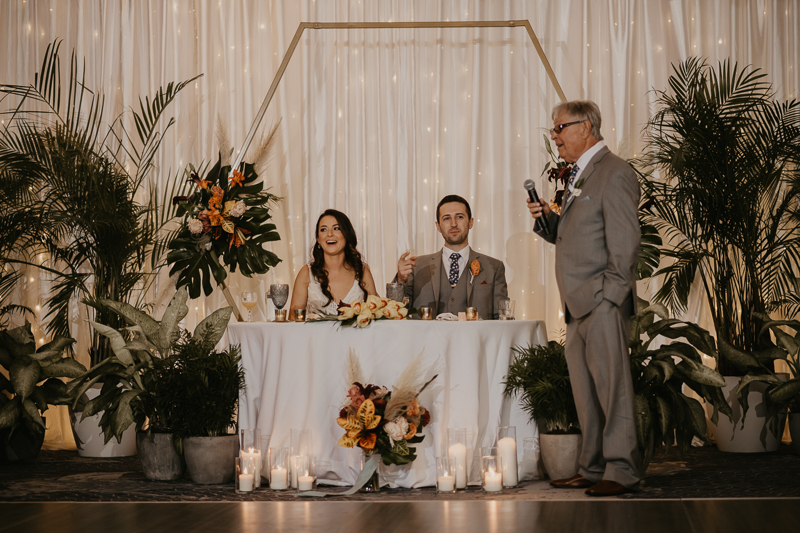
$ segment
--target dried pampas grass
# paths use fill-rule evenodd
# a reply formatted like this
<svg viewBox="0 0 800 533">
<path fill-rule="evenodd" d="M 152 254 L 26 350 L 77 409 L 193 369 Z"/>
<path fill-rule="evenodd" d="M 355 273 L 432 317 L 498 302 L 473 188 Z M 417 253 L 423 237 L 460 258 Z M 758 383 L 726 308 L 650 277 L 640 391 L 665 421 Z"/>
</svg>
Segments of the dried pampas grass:
<svg viewBox="0 0 800 533">
<path fill-rule="evenodd" d="M 407 410 L 409 405 L 436 376 L 426 383 L 423 376 L 426 370 L 424 363 L 423 351 L 407 366 L 393 387 L 391 397 L 386 407 L 385 414 L 385 419 L 390 421 L 404 414 Z"/>
<path fill-rule="evenodd" d="M 277 124 L 271 128 L 267 135 L 261 138 L 261 140 L 255 148 L 251 145 L 247 153 L 249 155 L 248 160 L 253 162 L 255 172 L 261 177 L 266 170 L 267 165 L 275 153 L 273 149 L 277 139 L 276 133 L 280 123 L 280 119 Z"/>
<path fill-rule="evenodd" d="M 348 390 L 352 385 L 352 384 L 357 382 L 365 386 L 363 375 L 363 371 L 358 356 L 351 347 L 348 355 L 347 366 L 346 370 L 347 374 L 347 384 Z"/>
<path fill-rule="evenodd" d="M 224 121 L 223 121 L 218 114 L 215 130 L 215 137 L 220 155 L 221 165 L 222 167 L 231 165 L 231 156 L 234 150 Z"/>
</svg>

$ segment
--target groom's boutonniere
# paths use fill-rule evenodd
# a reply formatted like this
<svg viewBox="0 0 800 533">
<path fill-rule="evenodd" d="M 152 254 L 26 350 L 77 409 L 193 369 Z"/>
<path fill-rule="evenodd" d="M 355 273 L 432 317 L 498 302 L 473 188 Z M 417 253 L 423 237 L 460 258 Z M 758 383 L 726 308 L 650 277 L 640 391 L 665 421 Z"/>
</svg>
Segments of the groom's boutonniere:
<svg viewBox="0 0 800 533">
<path fill-rule="evenodd" d="M 481 270 L 481 266 L 479 261 L 476 259 L 470 263 L 470 268 L 471 276 L 470 282 L 471 284 L 475 277 L 479 274 Z"/>
<path fill-rule="evenodd" d="M 575 188 L 572 193 L 571 198 L 579 197 L 582 191 L 580 188 Z"/>
<path fill-rule="evenodd" d="M 579 179 L 575 185 L 576 190 L 577 189 L 581 188 L 584 183 L 585 179 L 581 177 L 580 181 Z"/>
</svg>

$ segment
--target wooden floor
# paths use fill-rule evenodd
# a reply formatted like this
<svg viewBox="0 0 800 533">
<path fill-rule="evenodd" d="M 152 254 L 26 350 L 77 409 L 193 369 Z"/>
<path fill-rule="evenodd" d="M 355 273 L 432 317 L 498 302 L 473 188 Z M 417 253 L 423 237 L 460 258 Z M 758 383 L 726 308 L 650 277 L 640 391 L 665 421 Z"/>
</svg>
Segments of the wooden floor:
<svg viewBox="0 0 800 533">
<path fill-rule="evenodd" d="M 727 533 L 769 531 L 785 532 L 796 531 L 800 522 L 800 498 L 781 499 L 734 499 L 643 501 L 451 501 L 437 502 L 427 501 L 379 503 L 363 502 L 278 502 L 84 503 L 55 502 L 33 503 L 0 503 L 0 532 L 39 533 L 105 532 L 112 533 L 178 533 L 223 531 L 232 533 L 297 532 L 349 533 L 432 532 L 569 532 L 589 531 L 593 533 L 658 532 L 700 533 L 722 531 Z"/>
</svg>

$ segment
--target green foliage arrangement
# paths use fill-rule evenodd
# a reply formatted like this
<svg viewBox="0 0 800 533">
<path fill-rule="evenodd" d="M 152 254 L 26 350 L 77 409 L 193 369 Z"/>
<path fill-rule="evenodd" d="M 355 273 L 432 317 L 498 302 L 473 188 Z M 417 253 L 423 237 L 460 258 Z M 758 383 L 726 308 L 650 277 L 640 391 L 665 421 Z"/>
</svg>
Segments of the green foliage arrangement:
<svg viewBox="0 0 800 533">
<path fill-rule="evenodd" d="M 92 321 L 92 327 L 109 340 L 113 354 L 79 376 L 73 408 L 82 411 L 84 418 L 103 412 L 100 422 L 106 443 L 113 437 L 120 441 L 123 433 L 131 424 L 135 424 L 137 431 L 146 431 L 149 436 L 152 431 L 172 431 L 180 421 L 172 402 L 173 391 L 165 390 L 165 383 L 172 381 L 172 375 L 181 364 L 177 350 L 180 340 L 188 338 L 212 349 L 223 336 L 233 310 L 229 307 L 217 310 L 197 325 L 192 336 L 185 332 L 181 338 L 179 323 L 188 314 L 188 292 L 185 287 L 176 292 L 160 321 L 124 302 L 102 301 L 105 305 L 132 326 L 121 331 Z M 102 379 L 103 384 L 100 395 L 80 406 L 80 398 L 86 390 Z"/>
<path fill-rule="evenodd" d="M 173 216 L 171 197 L 182 192 L 182 185 L 176 178 L 168 183 L 163 196 L 159 198 L 152 178 L 153 162 L 165 133 L 174 123 L 173 118 L 161 129 L 166 109 L 194 78 L 159 89 L 152 97 L 141 98 L 139 110 L 130 110 L 136 129 L 128 132 L 121 113 L 107 126 L 102 95 L 88 88 L 84 73 L 73 51 L 66 86 L 62 86 L 62 72 L 59 54 L 60 41 L 48 45 L 39 73 L 31 86 L 0 82 L 0 100 L 9 99 L 13 106 L 2 113 L 5 123 L 0 129 L 0 201 L 5 206 L 0 216 L 0 305 L 10 297 L 25 268 L 36 268 L 51 275 L 54 287 L 45 300 L 48 333 L 69 336 L 69 306 L 75 297 L 96 308 L 95 321 L 118 328 L 122 325 L 118 317 L 98 304 L 102 300 L 122 301 L 140 306 L 158 268 L 162 265 L 170 235 L 168 225 Z M 106 340 L 95 334 L 90 353 L 94 365 L 111 353 Z"/>
<path fill-rule="evenodd" d="M 241 358 L 240 346 L 234 345 L 222 351 L 216 351 L 213 344 L 201 338 L 193 337 L 184 331 L 180 340 L 174 347 L 174 364 L 162 374 L 158 384 L 159 397 L 163 403 L 171 407 L 172 431 L 176 438 L 218 436 L 227 434 L 230 426 L 236 427 L 236 417 L 239 394 L 244 387 L 244 371 L 239 365 Z"/>
<path fill-rule="evenodd" d="M 675 66 L 668 90 L 656 92 L 656 112 L 647 125 L 647 149 L 641 165 L 658 171 L 659 177 L 650 174 L 642 182 L 644 195 L 651 199 L 649 220 L 666 237 L 660 253 L 673 260 L 654 274 L 663 278 L 663 285 L 654 298 L 679 314 L 685 311 L 692 286 L 698 277 L 712 316 L 720 353 L 720 371 L 727 375 L 746 375 L 753 359 L 761 359 L 777 347 L 768 335 L 761 335 L 765 317 L 775 311 L 792 318 L 800 309 L 800 294 L 797 274 L 800 268 L 800 104 L 795 100 L 778 103 L 763 71 L 725 61 L 714 68 L 697 58 L 690 58 Z"/>
<path fill-rule="evenodd" d="M 670 318 L 665 306 L 640 300 L 637 307 L 639 311 L 632 321 L 630 338 L 631 368 L 635 397 L 637 440 L 646 465 L 654 449 L 669 449 L 676 444 L 681 455 L 688 450 L 695 436 L 708 444 L 705 412 L 700 401 L 683 393 L 685 385 L 713 407 L 712 422 L 716 424 L 720 412 L 731 418 L 732 411 L 721 391 L 726 381 L 717 371 L 704 364 L 701 353 L 718 360 L 718 354 L 714 341 L 709 332 L 695 324 Z M 671 339 L 671 344 L 655 345 L 665 339 Z"/>
<path fill-rule="evenodd" d="M 545 433 L 570 433 L 579 432 L 579 424 L 564 352 L 564 343 L 550 340 L 546 345 L 530 345 L 526 348 L 514 347 L 515 356 L 509 368 L 505 383 L 505 392 L 506 396 L 518 395 L 523 408 L 529 415 L 532 420 L 536 420 Z"/>
<path fill-rule="evenodd" d="M 27 321 L 24 326 L 0 331 L 0 364 L 8 373 L 8 378 L 0 372 L 0 436 L 8 440 L 14 432 L 21 429 L 32 435 L 44 436 L 45 424 L 41 414 L 47 410 L 49 405 L 69 405 L 72 397 L 72 387 L 66 384 L 62 378 L 76 378 L 86 371 L 85 367 L 65 354 L 67 348 L 76 341 L 70 338 L 58 337 L 37 349 L 30 325 Z"/>
</svg>

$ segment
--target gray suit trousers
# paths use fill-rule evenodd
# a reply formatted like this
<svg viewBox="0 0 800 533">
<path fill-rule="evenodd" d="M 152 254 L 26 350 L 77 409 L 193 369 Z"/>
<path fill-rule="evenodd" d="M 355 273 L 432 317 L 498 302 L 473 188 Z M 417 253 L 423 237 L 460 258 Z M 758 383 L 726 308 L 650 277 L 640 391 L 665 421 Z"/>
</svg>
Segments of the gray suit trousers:
<svg viewBox="0 0 800 533">
<path fill-rule="evenodd" d="M 633 388 L 628 351 L 628 335 L 630 324 L 627 301 L 621 307 L 605 299 L 588 314 L 580 318 L 571 318 L 567 326 L 565 351 L 573 393 L 583 436 L 583 445 L 580 460 L 580 475 L 592 481 L 611 480 L 630 488 L 636 488 L 640 479 L 640 455 L 637 445 Z M 615 413 L 610 419 L 607 413 Z"/>
</svg>

